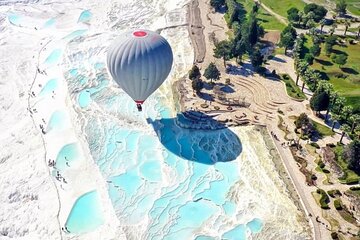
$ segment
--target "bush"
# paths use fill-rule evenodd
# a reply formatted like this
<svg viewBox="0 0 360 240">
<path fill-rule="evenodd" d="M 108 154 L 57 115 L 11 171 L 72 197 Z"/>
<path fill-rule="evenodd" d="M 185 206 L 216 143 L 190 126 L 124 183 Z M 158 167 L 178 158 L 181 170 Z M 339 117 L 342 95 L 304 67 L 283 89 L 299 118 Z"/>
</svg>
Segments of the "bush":
<svg viewBox="0 0 360 240">
<path fill-rule="evenodd" d="M 342 196 L 341 192 L 337 189 L 333 189 L 335 190 L 330 190 L 327 192 L 329 195 L 330 196 L 333 198 L 334 198 L 337 196 L 335 195 Z"/>
<path fill-rule="evenodd" d="M 319 194 L 321 194 L 320 202 L 319 200 L 322 209 L 330 209 L 330 206 L 329 208 L 328 204 L 330 201 L 329 197 L 325 191 L 321 189 L 317 189 L 316 193 L 317 192 Z"/>
<path fill-rule="evenodd" d="M 337 73 L 333 75 L 337 78 L 346 79 L 348 75 L 346 74 L 341 73 Z"/>
<path fill-rule="evenodd" d="M 221 108 L 218 106 L 214 106 L 215 111 L 216 110 L 219 110 Z"/>
<path fill-rule="evenodd" d="M 338 236 L 339 235 L 335 232 L 332 232 L 331 234 L 331 238 L 334 239 L 339 239 Z"/>
<path fill-rule="evenodd" d="M 326 175 L 327 174 L 331 172 L 327 169 L 323 169 L 323 171 Z"/>
<path fill-rule="evenodd" d="M 325 145 L 331 148 L 333 148 L 337 146 L 333 143 L 329 143 Z"/>
<path fill-rule="evenodd" d="M 325 165 L 321 160 L 318 162 L 318 166 L 323 169 L 325 166 Z"/>
<path fill-rule="evenodd" d="M 348 185 L 354 184 L 358 184 L 360 182 L 359 179 L 360 178 L 350 178 L 346 179 L 346 184 L 350 184 Z"/>
<path fill-rule="evenodd" d="M 288 80 L 289 78 L 290 77 L 286 74 L 282 74 L 282 78 L 285 80 Z"/>
<path fill-rule="evenodd" d="M 334 206 L 336 210 L 342 210 L 343 209 L 341 203 L 339 199 L 335 199 L 334 202 Z"/>
<path fill-rule="evenodd" d="M 360 186 L 352 186 L 354 187 L 350 187 L 351 192 L 352 191 L 356 191 L 360 190 Z"/>
<path fill-rule="evenodd" d="M 318 149 L 320 149 L 320 146 L 315 142 L 311 142 L 310 145 Z"/>
<path fill-rule="evenodd" d="M 210 106 L 208 104 L 204 103 L 203 102 L 200 106 L 203 108 L 208 108 Z"/>
</svg>

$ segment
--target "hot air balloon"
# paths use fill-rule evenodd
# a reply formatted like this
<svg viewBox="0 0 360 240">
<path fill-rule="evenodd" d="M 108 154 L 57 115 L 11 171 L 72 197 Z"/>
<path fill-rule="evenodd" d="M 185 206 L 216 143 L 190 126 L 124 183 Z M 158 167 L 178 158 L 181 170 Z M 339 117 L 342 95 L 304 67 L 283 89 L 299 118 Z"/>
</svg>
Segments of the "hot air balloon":
<svg viewBox="0 0 360 240">
<path fill-rule="evenodd" d="M 107 57 L 107 63 L 108 69 L 112 77 L 119 86 L 136 102 L 138 110 L 142 110 L 142 105 L 147 98 L 164 82 L 170 72 L 173 61 L 173 56 L 171 48 L 168 42 L 160 35 L 158 33 L 147 30 L 137 30 L 124 33 L 111 44 L 108 50 Z"/>
</svg>

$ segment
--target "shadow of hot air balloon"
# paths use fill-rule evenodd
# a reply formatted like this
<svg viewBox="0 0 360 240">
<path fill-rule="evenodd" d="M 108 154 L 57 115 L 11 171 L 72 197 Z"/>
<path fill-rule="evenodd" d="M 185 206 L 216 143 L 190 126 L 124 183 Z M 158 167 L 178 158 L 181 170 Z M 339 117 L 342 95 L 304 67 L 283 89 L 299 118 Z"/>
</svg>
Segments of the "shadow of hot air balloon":
<svg viewBox="0 0 360 240">
<path fill-rule="evenodd" d="M 225 162 L 235 160 L 239 156 L 242 151 L 242 147 L 241 142 L 237 135 L 223 124 L 215 120 L 210 116 L 200 112 L 194 111 L 188 111 L 177 114 L 177 118 L 165 118 L 156 120 L 146 119 L 152 125 L 160 141 L 164 147 L 176 155 L 188 160 L 210 165 L 219 162 Z"/>
</svg>

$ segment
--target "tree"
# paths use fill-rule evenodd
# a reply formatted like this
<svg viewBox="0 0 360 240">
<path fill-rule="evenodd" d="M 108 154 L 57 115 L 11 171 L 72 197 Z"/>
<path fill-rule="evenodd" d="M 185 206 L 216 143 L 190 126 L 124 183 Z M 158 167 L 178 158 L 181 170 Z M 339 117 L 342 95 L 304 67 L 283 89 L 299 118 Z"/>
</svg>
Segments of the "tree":
<svg viewBox="0 0 360 240">
<path fill-rule="evenodd" d="M 214 53 L 214 57 L 219 58 L 223 58 L 224 64 L 225 68 L 226 66 L 226 60 L 228 60 L 231 58 L 231 54 L 232 46 L 230 42 L 226 40 L 225 40 L 218 42 L 215 46 Z"/>
<path fill-rule="evenodd" d="M 247 42 L 243 39 L 241 39 L 236 42 L 234 40 L 233 44 L 236 45 L 233 47 L 232 54 L 236 57 L 236 61 L 239 62 L 243 61 L 242 60 L 242 56 L 247 52 L 247 49 L 249 49 Z"/>
<path fill-rule="evenodd" d="M 201 79 L 199 78 L 195 78 L 192 82 L 192 86 L 193 90 L 197 92 L 197 93 L 200 92 L 203 87 L 203 83 Z"/>
<path fill-rule="evenodd" d="M 355 128 L 360 122 L 360 116 L 359 114 L 355 114 L 351 116 L 350 115 L 351 129 L 351 134 L 354 134 Z"/>
<path fill-rule="evenodd" d="M 297 76 L 296 81 L 296 85 L 298 85 L 299 76 L 301 76 L 299 75 L 303 76 L 309 65 L 306 61 L 299 61 L 297 65 L 296 66 Z"/>
<path fill-rule="evenodd" d="M 192 68 L 189 72 L 189 79 L 193 80 L 201 77 L 201 74 L 199 69 L 198 66 L 194 64 Z"/>
<path fill-rule="evenodd" d="M 358 140 L 353 140 L 349 145 L 345 147 L 344 156 L 345 160 L 346 158 L 348 162 L 348 167 L 359 175 L 360 175 L 360 141 Z"/>
<path fill-rule="evenodd" d="M 332 46 L 330 44 L 326 43 L 325 44 L 325 52 L 327 56 L 330 56 L 332 51 Z"/>
<path fill-rule="evenodd" d="M 337 36 L 335 35 L 331 35 L 333 36 L 329 36 L 325 39 L 325 43 L 330 45 L 332 48 L 335 44 L 336 46 L 337 40 Z"/>
<path fill-rule="evenodd" d="M 341 127 L 342 132 L 341 137 L 339 141 L 340 144 L 342 144 L 343 137 L 345 136 L 346 132 L 349 132 L 350 131 L 350 127 L 346 124 L 342 124 Z"/>
<path fill-rule="evenodd" d="M 319 56 L 321 52 L 321 48 L 320 48 L 319 44 L 314 44 L 309 50 L 311 54 L 314 58 Z"/>
<path fill-rule="evenodd" d="M 204 74 L 203 74 L 206 79 L 210 79 L 210 80 L 212 84 L 212 80 L 218 80 L 220 77 L 220 73 L 216 66 L 212 61 L 205 70 Z"/>
<path fill-rule="evenodd" d="M 345 0 L 339 0 L 336 4 L 335 12 L 340 16 L 344 16 L 345 15 L 347 11 L 346 12 L 347 5 Z"/>
<path fill-rule="evenodd" d="M 262 64 L 263 62 L 263 56 L 261 54 L 260 50 L 257 48 L 256 48 L 253 53 L 251 57 L 251 62 L 255 70 L 257 71 Z"/>
<path fill-rule="evenodd" d="M 330 130 L 334 131 L 334 128 L 340 117 L 339 115 L 333 113 L 331 114 L 332 124 L 332 129 Z"/>
<path fill-rule="evenodd" d="M 306 135 L 308 135 L 312 133 L 314 129 L 314 128 L 310 120 L 306 114 L 305 113 L 301 113 L 297 119 L 295 121 L 296 128 L 299 129 L 300 127 L 301 131 L 301 136 Z"/>
<path fill-rule="evenodd" d="M 286 54 L 288 48 L 292 48 L 290 47 L 294 46 L 294 40 L 291 34 L 292 33 L 286 33 L 286 34 L 281 36 L 279 45 L 280 47 L 284 47 L 284 54 Z"/>
<path fill-rule="evenodd" d="M 308 64 L 312 65 L 314 60 L 314 58 L 312 54 L 308 53 L 306 53 L 304 59 Z"/>
<path fill-rule="evenodd" d="M 248 40 L 250 45 L 253 46 L 257 43 L 260 37 L 264 35 L 264 31 L 262 27 L 258 24 L 256 16 L 256 14 L 254 13 L 250 15 L 249 22 L 248 36 L 249 40 Z"/>
<path fill-rule="evenodd" d="M 316 111 L 319 116 L 320 111 L 327 110 L 328 107 L 330 102 L 330 98 L 328 93 L 324 92 L 318 92 L 316 91 L 313 95 L 310 100 L 310 106 L 312 110 Z"/>
<path fill-rule="evenodd" d="M 210 4 L 216 11 L 220 9 L 221 7 L 225 5 L 225 0 L 210 0 Z"/>
<path fill-rule="evenodd" d="M 300 17 L 299 14 L 299 10 L 297 8 L 293 7 L 287 10 L 288 17 L 287 15 L 287 17 L 290 22 L 294 22 L 294 23 L 299 21 Z"/>
<path fill-rule="evenodd" d="M 327 12 L 327 10 L 322 6 L 316 5 L 318 4 L 310 3 L 312 4 L 307 4 L 304 8 L 304 13 L 307 14 L 311 12 L 314 13 L 313 18 L 315 22 L 318 22 L 326 16 Z"/>
<path fill-rule="evenodd" d="M 348 120 L 348 119 L 353 112 L 353 107 L 351 106 L 345 106 L 344 108 L 343 106 L 342 112 L 342 116 L 343 120 L 347 122 Z"/>
<path fill-rule="evenodd" d="M 345 97 L 339 96 L 338 95 L 334 103 L 333 108 L 333 112 L 337 113 L 335 114 L 340 114 L 344 106 L 346 101 Z M 340 115 L 339 118 L 340 120 Z"/>
<path fill-rule="evenodd" d="M 349 21 L 345 21 L 344 23 L 345 27 L 344 36 L 346 36 L 347 31 L 351 24 Z"/>
<path fill-rule="evenodd" d="M 346 64 L 347 60 L 347 55 L 343 54 L 334 54 L 331 56 L 331 60 L 335 63 L 339 65 L 339 67 L 340 67 Z"/>
<path fill-rule="evenodd" d="M 325 19 L 321 19 L 319 23 L 320 25 L 320 34 L 322 34 L 323 28 L 326 22 L 326 20 Z"/>
</svg>

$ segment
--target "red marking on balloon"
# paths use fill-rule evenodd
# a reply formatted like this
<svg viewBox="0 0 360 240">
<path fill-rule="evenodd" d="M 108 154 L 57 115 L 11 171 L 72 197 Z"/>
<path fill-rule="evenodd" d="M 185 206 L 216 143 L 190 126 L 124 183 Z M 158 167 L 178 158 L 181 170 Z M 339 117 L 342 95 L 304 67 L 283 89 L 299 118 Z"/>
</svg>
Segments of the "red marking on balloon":
<svg viewBox="0 0 360 240">
<path fill-rule="evenodd" d="M 138 104 L 143 104 L 144 102 L 144 100 L 136 100 L 134 101 Z"/>
<path fill-rule="evenodd" d="M 147 36 L 147 33 L 144 31 L 137 31 L 133 32 L 133 35 L 136 37 L 142 37 Z"/>
</svg>

